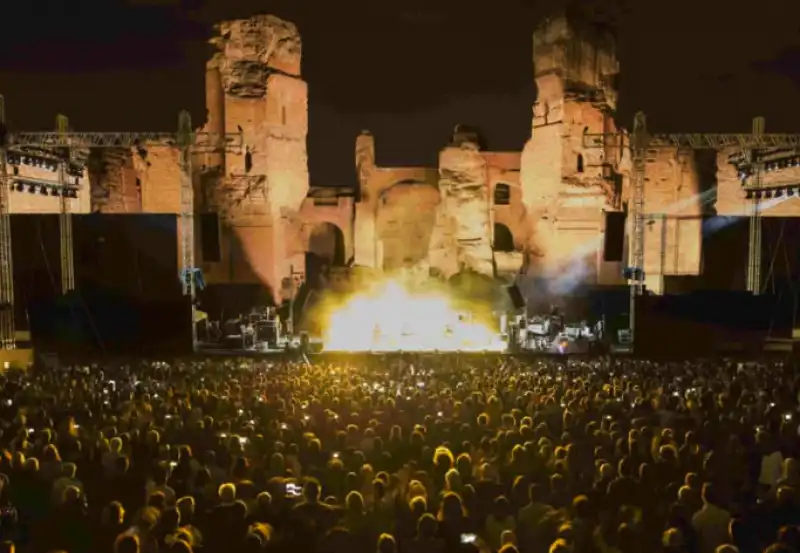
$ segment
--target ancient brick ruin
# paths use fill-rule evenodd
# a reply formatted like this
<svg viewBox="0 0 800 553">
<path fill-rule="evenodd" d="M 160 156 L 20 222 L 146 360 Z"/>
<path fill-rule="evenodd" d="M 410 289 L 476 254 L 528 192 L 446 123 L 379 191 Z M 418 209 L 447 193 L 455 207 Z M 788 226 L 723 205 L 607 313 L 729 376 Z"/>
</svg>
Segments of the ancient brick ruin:
<svg viewBox="0 0 800 553">
<path fill-rule="evenodd" d="M 216 51 L 206 66 L 207 132 L 243 132 L 246 149 L 240 154 L 204 154 L 195 159 L 196 213 L 219 213 L 219 256 L 203 260 L 198 232 L 197 259 L 207 282 L 258 282 L 266 284 L 278 301 L 287 295 L 292 277 L 306 274 L 308 261 L 349 268 L 339 273 L 411 271 L 448 278 L 466 269 L 510 281 L 520 273 L 552 280 L 556 290 L 567 291 L 574 283 L 620 284 L 624 262 L 603 260 L 607 213 L 625 211 L 629 200 L 630 155 L 626 148 L 583 149 L 582 134 L 617 131 L 615 77 L 619 71 L 613 35 L 561 16 L 550 19 L 535 30 L 533 69 L 539 96 L 532 110 L 531 137 L 519 152 L 481 151 L 478 132 L 459 124 L 439 154 L 439 167 L 393 168 L 376 165 L 376 138 L 366 130 L 356 137 L 353 187 L 310 187 L 306 147 L 308 128 L 308 87 L 301 74 L 302 40 L 295 25 L 268 15 L 221 23 L 212 42 Z M 658 150 L 647 160 L 645 258 L 648 288 L 661 291 L 664 275 L 697 275 L 701 267 L 701 216 L 716 205 L 718 214 L 744 215 L 745 203 L 735 171 L 721 151 L 715 195 L 701 194 L 701 183 L 692 153 Z M 88 173 L 92 193 L 74 205 L 74 211 L 178 213 L 180 182 L 176 149 L 143 145 L 131 151 L 94 151 Z M 58 200 L 12 194 L 12 211 L 58 211 Z M 764 215 L 797 213 L 796 198 Z"/>
</svg>

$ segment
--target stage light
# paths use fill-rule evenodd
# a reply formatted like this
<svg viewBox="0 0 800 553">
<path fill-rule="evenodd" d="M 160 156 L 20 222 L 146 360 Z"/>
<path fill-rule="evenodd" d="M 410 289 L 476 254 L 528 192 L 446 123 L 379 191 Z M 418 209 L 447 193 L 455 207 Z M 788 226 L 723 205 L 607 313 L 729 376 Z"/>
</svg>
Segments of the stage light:
<svg viewBox="0 0 800 553">
<path fill-rule="evenodd" d="M 329 313 L 324 338 L 324 348 L 328 351 L 503 351 L 508 347 L 493 329 L 493 325 L 479 322 L 480 314 L 474 320 L 471 314 L 465 319 L 457 306 L 452 304 L 447 294 L 406 288 L 403 284 L 395 281 L 389 281 L 384 283 L 377 283 L 366 291 L 352 297 Z"/>
<path fill-rule="evenodd" d="M 72 164 L 67 167 L 67 175 L 80 178 L 83 177 L 83 173 L 84 171 L 82 166 L 72 165 Z"/>
<path fill-rule="evenodd" d="M 755 199 L 761 199 L 762 197 L 762 192 L 760 191 L 755 191 L 754 194 Z"/>
<path fill-rule="evenodd" d="M 776 191 L 775 189 L 774 196 L 775 198 L 779 198 L 783 196 L 783 190 L 779 189 L 777 189 Z"/>
<path fill-rule="evenodd" d="M 644 273 L 641 268 L 631 267 L 626 267 L 623 271 L 623 277 L 627 280 L 644 280 Z"/>
<path fill-rule="evenodd" d="M 766 190 L 764 193 L 764 197 L 768 199 L 771 199 L 772 197 L 772 191 L 770 190 Z"/>
</svg>

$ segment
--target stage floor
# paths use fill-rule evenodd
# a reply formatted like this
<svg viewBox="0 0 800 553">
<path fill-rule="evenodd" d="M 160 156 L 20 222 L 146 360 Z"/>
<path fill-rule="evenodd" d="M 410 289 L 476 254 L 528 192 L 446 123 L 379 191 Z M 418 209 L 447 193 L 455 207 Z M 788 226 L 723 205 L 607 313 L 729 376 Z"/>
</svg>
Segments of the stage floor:
<svg viewBox="0 0 800 553">
<path fill-rule="evenodd" d="M 585 356 L 593 353 L 591 344 L 586 341 L 561 338 L 551 341 L 546 348 L 522 349 L 514 353 L 510 349 L 502 350 L 462 350 L 458 351 L 448 350 L 444 351 L 428 350 L 384 350 L 356 351 L 326 351 L 322 349 L 322 343 L 318 341 L 311 341 L 308 355 L 387 355 L 408 354 L 431 355 L 499 355 L 513 354 L 518 355 L 545 356 Z M 241 357 L 249 357 L 295 355 L 299 353 L 299 349 L 271 348 L 265 343 L 259 343 L 253 348 L 240 349 L 223 348 L 216 344 L 201 344 L 197 353 L 212 356 Z M 618 348 L 612 348 L 613 353 L 630 353 L 630 349 Z"/>
<path fill-rule="evenodd" d="M 415 351 L 357 352 L 327 351 L 307 352 L 307 357 L 311 359 L 324 357 L 337 358 L 366 356 L 375 357 L 417 356 L 423 357 L 446 356 L 462 356 L 466 357 L 481 356 L 499 356 L 537 358 L 555 358 L 586 357 L 592 355 L 587 352 L 571 352 L 561 353 L 549 351 L 537 351 L 523 350 L 518 352 L 504 351 L 500 352 L 494 351 L 479 352 L 475 351 L 447 352 L 423 351 L 413 352 Z M 196 354 L 212 358 L 232 358 L 267 359 L 296 358 L 303 355 L 300 351 L 291 351 L 270 349 L 257 351 L 253 350 L 206 349 L 201 349 Z M 624 352 L 612 352 L 619 355 Z"/>
</svg>

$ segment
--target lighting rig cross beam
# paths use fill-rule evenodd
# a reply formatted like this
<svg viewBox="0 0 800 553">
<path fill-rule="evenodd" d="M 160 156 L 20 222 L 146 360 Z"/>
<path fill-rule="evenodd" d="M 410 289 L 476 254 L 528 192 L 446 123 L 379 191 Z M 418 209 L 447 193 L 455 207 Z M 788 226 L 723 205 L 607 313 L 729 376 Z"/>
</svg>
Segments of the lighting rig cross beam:
<svg viewBox="0 0 800 553">
<path fill-rule="evenodd" d="M 750 157 L 739 155 L 730 156 L 729 162 L 736 167 L 740 181 L 745 192 L 745 197 L 750 200 L 771 199 L 785 197 L 800 196 L 800 178 L 795 182 L 786 182 L 778 184 L 765 185 L 755 182 L 756 176 L 769 174 L 778 171 L 800 168 L 800 147 L 788 149 L 771 149 Z M 755 175 L 755 169 L 758 164 L 762 169 Z"/>
<path fill-rule="evenodd" d="M 78 198 L 79 187 L 79 183 L 61 185 L 47 180 L 15 175 L 9 178 L 11 191 L 18 192 L 27 192 L 31 194 L 39 193 L 40 195 L 58 197 L 62 196 L 73 199 Z"/>
<path fill-rule="evenodd" d="M 179 114 L 178 132 L 76 132 L 69 130 L 66 117 L 58 115 L 56 132 L 10 132 L 6 126 L 4 98 L 0 94 L 0 305 L 11 305 L 11 309 L 0 310 L 0 340 L 4 349 L 13 349 L 15 344 L 13 279 L 8 193 L 12 186 L 17 190 L 26 190 L 61 197 L 61 241 L 62 273 L 68 275 L 61 287 L 66 292 L 74 287 L 72 251 L 72 230 L 68 199 L 77 197 L 81 193 L 79 180 L 84 174 L 89 151 L 94 148 L 128 149 L 149 146 L 179 148 L 181 174 L 179 223 L 181 260 L 178 277 L 182 280 L 184 294 L 190 297 L 192 309 L 193 348 L 197 348 L 196 329 L 194 325 L 196 284 L 195 279 L 183 279 L 182 275 L 195 271 L 194 202 L 192 155 L 198 153 L 217 153 L 225 151 L 240 153 L 244 150 L 244 138 L 242 132 L 221 134 L 193 131 L 190 114 L 185 111 Z M 16 169 L 13 175 L 8 174 L 8 164 L 15 166 L 26 165 L 54 170 L 57 176 L 54 181 L 21 177 Z"/>
<path fill-rule="evenodd" d="M 583 147 L 592 149 L 609 148 L 620 150 L 625 147 L 629 148 L 632 155 L 632 195 L 629 207 L 632 223 L 629 266 L 625 272 L 630 284 L 630 299 L 629 328 L 633 340 L 635 325 L 635 298 L 643 292 L 645 279 L 644 266 L 644 206 L 646 162 L 649 151 L 663 149 L 696 150 L 703 149 L 726 150 L 737 150 L 728 160 L 737 167 L 742 183 L 746 188 L 746 198 L 751 199 L 750 222 L 750 234 L 748 254 L 748 290 L 755 294 L 759 294 L 761 287 L 761 214 L 759 200 L 767 194 L 800 194 L 800 186 L 775 188 L 764 188 L 762 184 L 763 171 L 783 168 L 785 164 L 800 165 L 800 134 L 765 134 L 764 129 L 764 120 L 761 116 L 754 119 L 751 133 L 707 134 L 690 133 L 650 134 L 647 129 L 645 113 L 640 112 L 635 115 L 632 133 L 583 133 Z M 787 152 L 794 153 L 787 161 L 781 154 Z"/>
<path fill-rule="evenodd" d="M 787 197 L 800 196 L 800 183 L 795 184 L 774 186 L 769 187 L 749 189 L 745 189 L 745 198 L 749 200 L 774 199 L 786 196 Z"/>
</svg>

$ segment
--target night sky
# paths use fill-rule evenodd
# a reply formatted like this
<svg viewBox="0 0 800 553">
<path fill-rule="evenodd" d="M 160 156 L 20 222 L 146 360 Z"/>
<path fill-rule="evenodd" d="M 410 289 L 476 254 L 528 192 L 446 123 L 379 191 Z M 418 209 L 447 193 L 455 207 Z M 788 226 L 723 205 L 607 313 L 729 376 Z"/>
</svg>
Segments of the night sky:
<svg viewBox="0 0 800 553">
<path fill-rule="evenodd" d="M 211 23 L 220 19 L 269 12 L 298 23 L 304 42 L 303 74 L 310 86 L 310 124 L 309 149 L 312 185 L 354 185 L 353 140 L 364 127 L 376 133 L 380 165 L 433 165 L 454 124 L 466 123 L 480 126 L 491 150 L 520 150 L 530 133 L 531 106 L 536 94 L 532 76 L 531 33 L 536 23 L 559 7 L 560 1 L 494 0 L 490 3 L 443 0 L 378 1 L 374 0 L 311 1 L 307 0 L 29 0 L 3 3 L 4 30 L 0 37 L 0 92 L 5 93 L 11 129 L 52 129 L 56 112 L 66 113 L 77 130 L 169 130 L 175 127 L 179 109 L 190 109 L 197 127 L 204 121 L 203 69 Z M 626 124 L 638 108 L 646 111 L 652 131 L 749 131 L 753 115 L 765 115 L 769 132 L 800 130 L 800 25 L 800 2 L 761 0 L 757 9 L 737 10 L 731 2 L 719 0 L 673 0 L 667 3 L 637 2 L 618 11 L 618 36 L 622 70 L 619 120 Z"/>
</svg>

